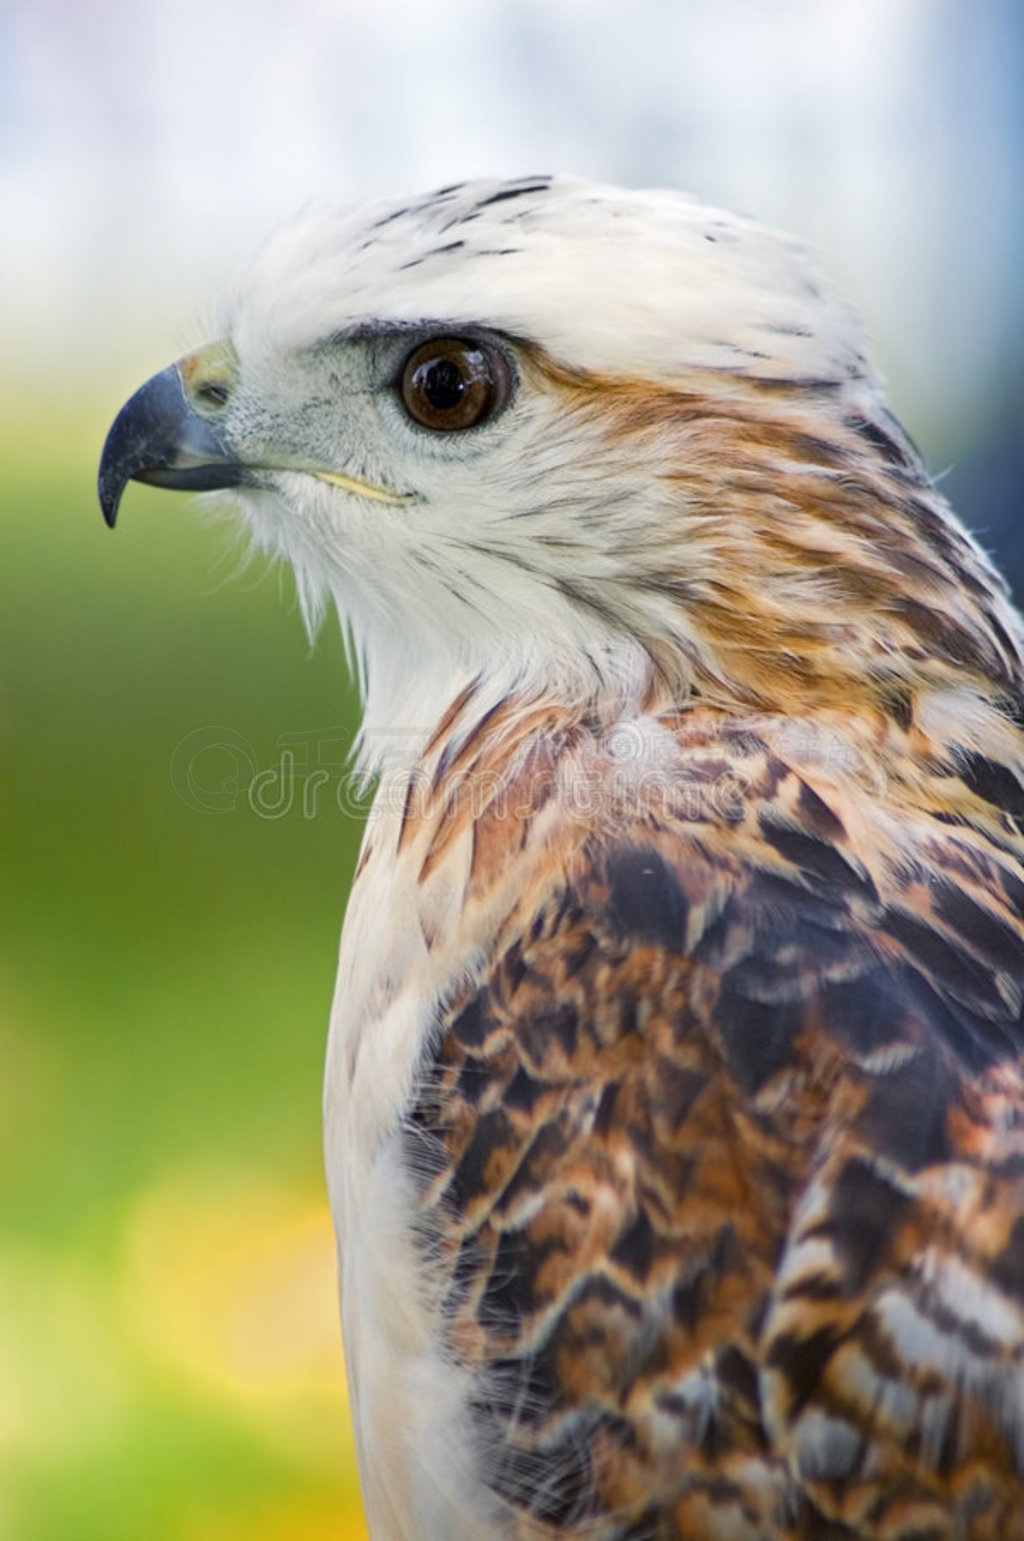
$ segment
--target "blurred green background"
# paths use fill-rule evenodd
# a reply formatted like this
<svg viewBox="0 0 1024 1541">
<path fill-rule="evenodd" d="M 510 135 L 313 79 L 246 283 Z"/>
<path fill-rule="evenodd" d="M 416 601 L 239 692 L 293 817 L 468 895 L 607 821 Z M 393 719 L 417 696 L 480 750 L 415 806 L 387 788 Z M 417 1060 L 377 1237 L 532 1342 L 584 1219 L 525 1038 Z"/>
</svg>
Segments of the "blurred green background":
<svg viewBox="0 0 1024 1541">
<path fill-rule="evenodd" d="M 1024 285 L 1024 9 L 1007 0 L 555 0 L 451 0 L 442 12 L 413 0 L 139 0 L 9 0 L 0 6 L 0 523 L 0 1541 L 339 1541 L 363 1537 L 337 1322 L 333 1248 L 321 1170 L 320 1080 L 338 934 L 361 826 L 336 800 L 357 712 L 333 622 L 310 647 L 286 575 L 241 563 L 238 538 L 193 501 L 133 485 L 113 534 L 102 525 L 93 485 L 101 443 L 117 408 L 145 377 L 215 331 L 210 307 L 258 238 L 313 194 L 341 200 L 439 185 L 465 175 L 562 169 L 632 184 L 681 186 L 805 235 L 865 316 L 897 407 L 959 508 L 1016 578 L 1024 569 Z"/>
<path fill-rule="evenodd" d="M 223 812 L 204 812 L 171 784 L 176 747 L 203 726 L 244 737 L 272 777 L 282 770 L 280 735 L 353 724 L 339 648 L 328 635 L 313 654 L 274 577 L 221 581 L 237 564 L 224 532 L 187 513 L 183 498 L 132 487 L 116 534 L 104 529 L 94 502 L 95 461 L 106 423 L 101 400 L 85 414 L 9 408 L 4 428 L 0 621 L 3 657 L 4 849 L 0 1128 L 0 1535 L 21 1541 L 240 1538 L 274 1541 L 361 1534 L 335 1302 L 333 1249 L 320 1169 L 319 1082 L 338 931 L 360 828 L 325 796 L 304 810 L 286 774 L 276 784 L 274 817 L 260 816 L 242 791 Z M 230 784 L 236 767 L 214 748 L 187 756 L 204 789 Z"/>
</svg>

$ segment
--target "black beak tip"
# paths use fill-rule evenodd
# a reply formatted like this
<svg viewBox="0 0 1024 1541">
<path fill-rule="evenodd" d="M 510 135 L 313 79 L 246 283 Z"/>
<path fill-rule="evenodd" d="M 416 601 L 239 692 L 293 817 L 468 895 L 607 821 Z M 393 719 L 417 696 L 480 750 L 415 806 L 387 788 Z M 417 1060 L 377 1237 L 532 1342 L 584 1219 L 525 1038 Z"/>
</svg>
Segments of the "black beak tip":
<svg viewBox="0 0 1024 1541">
<path fill-rule="evenodd" d="M 97 486 L 99 502 L 105 523 L 109 529 L 115 528 L 119 505 L 126 481 L 120 476 L 107 453 L 107 446 L 105 445 L 100 467 Z"/>
<path fill-rule="evenodd" d="M 120 501 L 127 483 L 132 479 L 178 490 L 197 491 L 238 486 L 244 471 L 214 426 L 197 414 L 186 399 L 180 370 L 174 364 L 146 382 L 119 411 L 104 443 L 98 474 L 98 497 L 107 527 L 114 528 Z"/>
<path fill-rule="evenodd" d="M 163 376 L 157 374 L 130 398 L 115 417 L 103 445 L 97 489 L 106 525 L 113 530 L 125 486 L 147 465 L 156 464 L 168 454 L 172 439 L 163 432 L 163 409 L 168 391 Z"/>
</svg>

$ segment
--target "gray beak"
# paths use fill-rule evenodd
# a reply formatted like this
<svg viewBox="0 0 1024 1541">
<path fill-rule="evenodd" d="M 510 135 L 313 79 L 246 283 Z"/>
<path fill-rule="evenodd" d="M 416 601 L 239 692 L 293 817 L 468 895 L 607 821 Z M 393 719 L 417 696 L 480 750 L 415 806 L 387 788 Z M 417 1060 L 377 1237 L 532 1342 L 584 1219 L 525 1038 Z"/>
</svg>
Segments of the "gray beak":
<svg viewBox="0 0 1024 1541">
<path fill-rule="evenodd" d="M 174 364 L 150 379 L 132 396 L 117 415 L 104 444 L 98 476 L 99 501 L 107 526 L 114 527 L 121 495 L 129 479 L 174 489 L 194 491 L 229 488 L 241 484 L 246 468 L 234 457 L 215 425 L 190 405 L 180 365 Z"/>
</svg>

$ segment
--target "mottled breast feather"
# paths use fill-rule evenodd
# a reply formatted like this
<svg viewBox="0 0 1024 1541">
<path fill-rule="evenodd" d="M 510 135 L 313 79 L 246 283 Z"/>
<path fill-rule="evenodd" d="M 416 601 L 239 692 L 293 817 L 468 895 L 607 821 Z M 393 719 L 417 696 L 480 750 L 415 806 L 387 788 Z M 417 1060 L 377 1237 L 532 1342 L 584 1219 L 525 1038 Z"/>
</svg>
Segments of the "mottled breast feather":
<svg viewBox="0 0 1024 1541">
<path fill-rule="evenodd" d="M 445 1006 L 406 1121 L 405 1148 L 416 1181 L 418 1242 L 441 1278 L 440 1350 L 470 1375 L 480 1470 L 511 1516 L 509 1535 L 693 1541 L 865 1537 L 921 1541 L 1024 1537 L 1024 1152 L 1021 1047 L 1024 887 L 1012 812 L 997 839 L 968 817 L 904 808 L 893 824 L 865 817 L 852 779 L 810 772 L 762 734 L 697 709 L 657 724 L 685 754 L 686 771 L 625 786 L 612 757 L 591 784 L 608 808 L 550 820 L 571 781 L 548 766 L 534 808 L 518 809 L 515 843 L 537 859 L 489 958 Z M 950 771 L 945 799 L 976 807 L 976 791 Z M 474 867 L 486 864 L 486 817 L 477 820 Z"/>
</svg>

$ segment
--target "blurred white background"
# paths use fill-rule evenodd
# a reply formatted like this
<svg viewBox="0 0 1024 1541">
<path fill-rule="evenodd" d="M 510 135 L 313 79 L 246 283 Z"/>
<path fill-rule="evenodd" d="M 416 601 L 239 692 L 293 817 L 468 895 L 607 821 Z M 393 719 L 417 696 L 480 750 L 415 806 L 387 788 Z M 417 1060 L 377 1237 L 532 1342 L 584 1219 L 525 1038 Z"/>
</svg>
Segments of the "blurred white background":
<svg viewBox="0 0 1024 1541">
<path fill-rule="evenodd" d="M 1020 282 L 1024 124 L 1024 7 L 1016 0 L 524 0 L 288 0 L 8 0 L 0 15 L 0 190 L 5 368 L 57 391 L 78 392 L 89 379 L 135 384 L 140 369 L 193 342 L 226 279 L 268 229 L 312 197 L 345 200 L 427 187 L 467 175 L 561 169 L 623 183 L 679 186 L 805 235 L 820 248 L 822 264 L 865 315 L 898 407 L 928 448 L 956 457 L 987 430 L 996 397 L 1020 396 L 1024 287 Z"/>
</svg>

